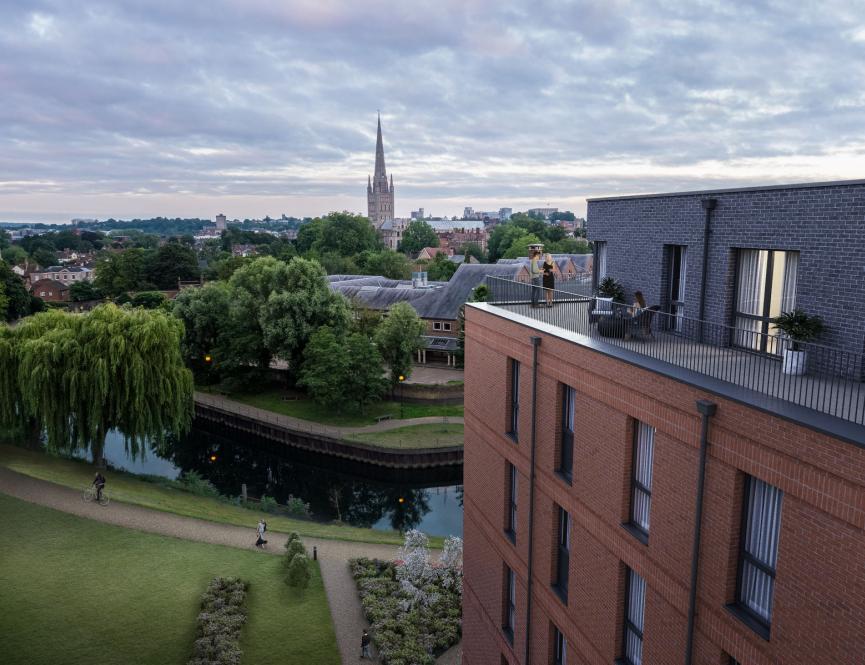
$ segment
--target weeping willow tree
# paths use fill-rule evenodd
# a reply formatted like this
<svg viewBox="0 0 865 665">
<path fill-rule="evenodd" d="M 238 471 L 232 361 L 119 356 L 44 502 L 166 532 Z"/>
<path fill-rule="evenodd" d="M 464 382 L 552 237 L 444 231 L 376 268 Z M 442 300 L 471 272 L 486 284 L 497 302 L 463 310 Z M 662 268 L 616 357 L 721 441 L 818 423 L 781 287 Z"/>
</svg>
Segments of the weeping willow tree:
<svg viewBox="0 0 865 665">
<path fill-rule="evenodd" d="M 146 440 L 159 447 L 168 435 L 185 433 L 191 423 L 193 382 L 191 372 L 184 367 L 180 351 L 183 327 L 181 322 L 158 310 L 127 309 L 105 304 L 86 314 L 70 314 L 54 310 L 28 317 L 16 327 L 0 330 L 0 426 L 12 426 L 33 419 L 45 430 L 49 446 L 59 449 L 89 448 L 95 464 L 102 464 L 105 438 L 109 430 L 116 429 L 124 435 L 128 450 L 135 456 L 143 450 Z"/>
</svg>

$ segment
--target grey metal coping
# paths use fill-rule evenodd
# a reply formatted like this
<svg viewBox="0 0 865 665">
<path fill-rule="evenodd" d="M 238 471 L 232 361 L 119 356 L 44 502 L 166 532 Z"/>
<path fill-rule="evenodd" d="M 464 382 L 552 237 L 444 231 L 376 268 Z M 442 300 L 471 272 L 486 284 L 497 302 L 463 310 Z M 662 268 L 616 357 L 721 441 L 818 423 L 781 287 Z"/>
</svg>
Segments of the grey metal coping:
<svg viewBox="0 0 865 665">
<path fill-rule="evenodd" d="M 718 194 L 779 190 L 853 186 L 865 186 L 865 179 L 855 179 L 853 180 L 830 181 L 807 183 L 802 183 L 771 185 L 703 190 L 697 190 L 678 192 L 655 193 L 623 195 L 587 198 L 587 202 L 670 197 L 677 197 Z"/>
<path fill-rule="evenodd" d="M 527 317 L 488 303 L 467 303 L 467 307 L 475 308 L 493 315 L 574 343 L 604 355 L 670 378 L 677 381 L 798 424 L 865 449 L 865 426 L 860 425 L 731 383 L 727 382 L 626 349 L 604 343 L 587 336 Z"/>
</svg>

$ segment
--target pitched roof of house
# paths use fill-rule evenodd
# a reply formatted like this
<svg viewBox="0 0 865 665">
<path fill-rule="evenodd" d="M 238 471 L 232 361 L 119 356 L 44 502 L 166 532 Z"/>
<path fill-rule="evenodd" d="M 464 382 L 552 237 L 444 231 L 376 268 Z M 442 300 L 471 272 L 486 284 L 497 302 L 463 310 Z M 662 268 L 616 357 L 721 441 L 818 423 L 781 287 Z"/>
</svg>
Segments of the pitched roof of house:
<svg viewBox="0 0 865 665">
<path fill-rule="evenodd" d="M 87 272 L 91 272 L 90 268 L 74 266 L 64 266 L 57 265 L 53 266 L 50 266 L 41 270 L 36 270 L 33 272 L 45 273 L 60 272 L 64 271 L 74 273 Z"/>
</svg>

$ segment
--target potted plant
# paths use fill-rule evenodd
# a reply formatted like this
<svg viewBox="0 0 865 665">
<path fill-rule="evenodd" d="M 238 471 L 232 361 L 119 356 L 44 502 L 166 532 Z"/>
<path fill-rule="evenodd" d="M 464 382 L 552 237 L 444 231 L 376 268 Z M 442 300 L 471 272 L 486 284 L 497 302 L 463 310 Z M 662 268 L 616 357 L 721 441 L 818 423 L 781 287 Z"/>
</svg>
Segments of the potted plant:
<svg viewBox="0 0 865 665">
<path fill-rule="evenodd" d="M 610 337 L 623 337 L 625 332 L 622 320 L 614 315 L 613 303 L 625 303 L 624 289 L 620 282 L 608 276 L 599 283 L 595 309 L 592 315 L 598 324 L 598 333 L 603 336 Z"/>
<path fill-rule="evenodd" d="M 620 282 L 609 276 L 600 281 L 598 288 L 598 293 L 599 297 L 609 298 L 613 301 L 623 303 L 625 298 L 624 289 Z"/>
<path fill-rule="evenodd" d="M 785 348 L 783 355 L 783 373 L 793 375 L 801 375 L 805 373 L 807 365 L 807 351 L 800 348 L 800 344 L 814 340 L 824 331 L 824 325 L 822 319 L 818 316 L 809 315 L 797 307 L 789 312 L 783 312 L 777 317 L 771 319 L 771 323 L 790 340 L 790 348 Z"/>
</svg>

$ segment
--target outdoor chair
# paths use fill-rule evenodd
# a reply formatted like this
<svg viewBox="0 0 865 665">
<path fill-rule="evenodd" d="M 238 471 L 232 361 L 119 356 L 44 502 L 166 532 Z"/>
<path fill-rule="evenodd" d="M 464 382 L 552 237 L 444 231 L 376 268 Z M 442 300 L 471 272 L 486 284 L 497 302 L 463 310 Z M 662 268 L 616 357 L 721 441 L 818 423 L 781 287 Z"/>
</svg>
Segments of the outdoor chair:
<svg viewBox="0 0 865 665">
<path fill-rule="evenodd" d="M 608 317 L 613 315 L 613 298 L 596 297 L 595 300 L 594 308 L 590 315 L 590 323 L 596 323 L 601 317 Z"/>
<path fill-rule="evenodd" d="M 656 312 L 660 311 L 660 305 L 654 305 L 646 309 L 641 310 L 631 319 L 631 329 L 629 333 L 630 338 L 635 338 L 645 341 L 649 339 L 654 339 L 654 335 L 652 329 L 652 325 Z"/>
</svg>

